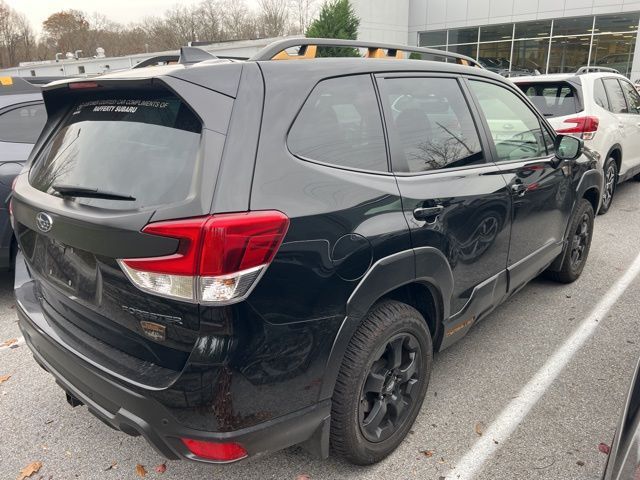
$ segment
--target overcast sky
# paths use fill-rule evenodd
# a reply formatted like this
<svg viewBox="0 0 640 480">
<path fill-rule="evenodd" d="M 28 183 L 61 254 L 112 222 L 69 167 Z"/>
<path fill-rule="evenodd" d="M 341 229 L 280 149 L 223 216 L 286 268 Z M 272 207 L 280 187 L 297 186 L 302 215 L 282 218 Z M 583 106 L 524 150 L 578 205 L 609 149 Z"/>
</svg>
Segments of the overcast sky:
<svg viewBox="0 0 640 480">
<path fill-rule="evenodd" d="M 98 11 L 113 20 L 125 24 L 140 20 L 146 16 L 159 15 L 169 8 L 176 4 L 197 4 L 200 0 L 184 0 L 180 1 L 174 0 L 5 0 L 6 3 L 14 9 L 27 15 L 34 28 L 39 32 L 43 21 L 52 13 L 66 9 L 77 9 L 90 13 Z M 257 0 L 246 0 L 248 5 L 254 6 Z"/>
</svg>

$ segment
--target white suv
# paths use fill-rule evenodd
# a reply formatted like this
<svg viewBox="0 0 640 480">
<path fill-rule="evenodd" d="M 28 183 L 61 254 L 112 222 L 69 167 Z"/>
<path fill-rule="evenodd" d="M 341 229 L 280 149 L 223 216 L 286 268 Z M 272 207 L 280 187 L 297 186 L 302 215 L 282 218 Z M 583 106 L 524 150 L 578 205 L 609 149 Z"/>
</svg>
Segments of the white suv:
<svg viewBox="0 0 640 480">
<path fill-rule="evenodd" d="M 584 140 L 586 146 L 600 154 L 600 166 L 604 171 L 605 185 L 601 207 L 598 213 L 603 214 L 609 210 L 618 183 L 633 177 L 640 181 L 640 96 L 630 81 L 625 77 L 612 71 L 590 73 L 584 68 L 575 73 L 519 77 L 511 79 L 517 84 L 549 121 L 558 133 L 577 135 Z"/>
</svg>

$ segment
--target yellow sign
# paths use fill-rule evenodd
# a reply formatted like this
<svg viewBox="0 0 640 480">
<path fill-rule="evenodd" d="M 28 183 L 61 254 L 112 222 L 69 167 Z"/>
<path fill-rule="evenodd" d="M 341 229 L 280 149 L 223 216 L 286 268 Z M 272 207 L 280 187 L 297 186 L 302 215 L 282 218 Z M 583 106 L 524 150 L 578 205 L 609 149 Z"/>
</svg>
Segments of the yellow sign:
<svg viewBox="0 0 640 480">
<path fill-rule="evenodd" d="M 0 77 L 0 85 L 5 86 L 11 86 L 13 83 L 13 81 L 11 77 Z"/>
</svg>

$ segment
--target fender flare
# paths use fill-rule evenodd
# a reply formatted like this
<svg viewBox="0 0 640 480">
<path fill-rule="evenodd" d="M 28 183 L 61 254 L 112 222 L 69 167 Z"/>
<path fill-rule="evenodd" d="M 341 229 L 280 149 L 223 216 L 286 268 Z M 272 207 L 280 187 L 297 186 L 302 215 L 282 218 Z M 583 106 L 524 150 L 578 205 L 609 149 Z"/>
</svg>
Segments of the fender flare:
<svg viewBox="0 0 640 480">
<path fill-rule="evenodd" d="M 602 200 L 602 192 L 604 179 L 602 171 L 599 169 L 592 169 L 584 173 L 581 178 L 576 189 L 576 195 L 574 204 L 574 208 L 578 201 L 584 197 L 586 192 L 591 189 L 597 190 L 598 206 L 594 212 L 596 215 Z M 561 268 L 566 252 L 567 238 L 568 238 L 571 221 L 568 220 L 564 238 L 565 239 L 562 253 L 553 261 L 549 267 L 550 270 L 555 271 Z"/>
<path fill-rule="evenodd" d="M 576 202 L 583 197 L 588 190 L 596 188 L 599 200 L 598 207 L 599 207 L 601 200 L 601 196 L 603 188 L 604 180 L 603 174 L 601 170 L 592 169 L 583 174 L 576 189 Z"/>
<path fill-rule="evenodd" d="M 606 162 L 610 157 L 613 151 L 618 150 L 620 153 L 620 162 L 622 161 L 622 157 L 623 151 L 622 147 L 619 143 L 615 143 L 617 144 L 612 145 L 603 159 L 602 157 L 602 165 L 604 169 L 604 165 Z"/>
<path fill-rule="evenodd" d="M 346 315 L 335 338 L 326 364 L 324 377 L 318 400 L 328 399 L 332 396 L 341 364 L 350 340 L 369 310 L 379 298 L 398 288 L 411 283 L 423 283 L 438 295 L 440 316 L 439 323 L 449 316 L 449 308 L 453 287 L 453 275 L 447 259 L 438 249 L 430 246 L 402 251 L 379 259 L 369 270 L 354 289 L 347 302 Z"/>
</svg>

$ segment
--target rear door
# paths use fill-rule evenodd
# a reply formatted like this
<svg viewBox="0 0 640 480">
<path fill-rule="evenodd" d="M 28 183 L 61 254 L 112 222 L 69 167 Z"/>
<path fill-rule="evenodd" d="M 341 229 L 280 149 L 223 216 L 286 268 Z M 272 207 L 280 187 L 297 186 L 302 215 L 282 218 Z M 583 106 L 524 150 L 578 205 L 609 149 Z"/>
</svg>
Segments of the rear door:
<svg viewBox="0 0 640 480">
<path fill-rule="evenodd" d="M 411 230 L 413 248 L 431 247 L 440 250 L 447 259 L 453 272 L 454 284 L 450 310 L 453 315 L 460 312 L 473 295 L 474 288 L 488 280 L 490 284 L 490 293 L 482 292 L 484 307 L 488 308 L 501 299 L 506 291 L 505 285 L 493 288 L 504 272 L 507 260 L 510 223 L 511 199 L 502 175 L 488 157 L 486 144 L 476 125 L 460 79 L 454 76 L 386 75 L 378 77 L 392 154 L 392 163 L 402 197 L 404 213 Z"/>
<path fill-rule="evenodd" d="M 151 220 L 201 216 L 209 213 L 214 182 L 206 179 L 215 179 L 225 135 L 204 128 L 200 117 L 179 97 L 159 82 L 143 87 L 138 83 L 129 88 L 120 81 L 115 89 L 88 84 L 84 89 L 51 92 L 48 106 L 59 125 L 37 154 L 27 174 L 19 176 L 13 201 L 16 235 L 35 283 L 39 300 L 51 333 L 70 349 L 111 371 L 140 383 L 160 387 L 170 383 L 184 366 L 198 336 L 199 326 L 199 307 L 182 296 L 175 284 L 162 285 L 150 277 L 147 287 L 168 295 L 151 294 L 133 285 L 117 262 L 121 259 L 165 256 L 181 252 L 178 239 L 146 234 L 141 231 Z M 224 116 L 232 99 L 212 92 L 208 94 L 208 106 Z"/>
<path fill-rule="evenodd" d="M 603 79 L 603 81 L 609 102 L 610 110 L 614 115 L 618 124 L 618 128 L 621 133 L 622 153 L 622 161 L 619 174 L 624 175 L 631 168 L 640 162 L 640 145 L 638 121 L 638 115 L 630 113 L 629 106 L 618 78 L 613 77 Z"/>
<path fill-rule="evenodd" d="M 627 103 L 627 113 L 622 115 L 625 127 L 630 133 L 628 140 L 630 150 L 625 152 L 629 157 L 629 168 L 637 169 L 640 164 L 640 96 L 631 83 L 625 79 L 618 79 Z M 626 173 L 626 171 L 621 173 Z"/>
<path fill-rule="evenodd" d="M 510 290 L 517 289 L 547 266 L 561 251 L 566 228 L 571 214 L 574 198 L 572 167 L 557 162 L 553 147 L 553 137 L 531 107 L 515 90 L 501 83 L 470 78 L 469 84 L 492 139 L 492 149 L 493 157 L 504 177 L 512 196 L 512 214 L 511 235 L 508 262 Z M 506 137 L 500 126 L 506 122 L 519 126 L 511 131 L 511 137 Z"/>
</svg>

